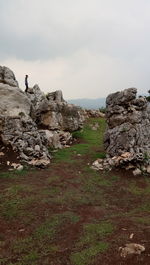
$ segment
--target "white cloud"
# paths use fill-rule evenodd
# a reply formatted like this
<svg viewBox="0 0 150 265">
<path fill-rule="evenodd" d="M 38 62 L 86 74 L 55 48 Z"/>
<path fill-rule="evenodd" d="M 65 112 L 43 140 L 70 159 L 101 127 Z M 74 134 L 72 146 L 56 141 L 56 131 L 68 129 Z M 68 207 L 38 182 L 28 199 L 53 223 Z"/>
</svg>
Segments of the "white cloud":
<svg viewBox="0 0 150 265">
<path fill-rule="evenodd" d="M 25 74 L 29 74 L 29 85 L 32 86 L 37 82 L 41 88 L 45 93 L 59 89 L 62 89 L 65 99 L 74 98 L 81 98 L 85 97 L 89 98 L 104 97 L 113 92 L 126 88 L 134 86 L 138 87 L 141 86 L 139 92 L 140 93 L 145 93 L 148 89 L 147 84 L 143 82 L 145 75 L 148 75 L 148 71 L 144 75 L 140 72 L 140 68 L 136 67 L 137 61 L 133 63 L 129 62 L 123 62 L 117 58 L 104 55 L 91 54 L 88 50 L 81 50 L 68 58 L 57 58 L 52 60 L 44 61 L 26 61 L 15 59 L 11 59 L 3 61 L 2 65 L 7 65 L 14 71 L 19 82 L 21 88 L 24 89 L 24 78 Z M 144 90 L 142 84 L 145 85 Z"/>
<path fill-rule="evenodd" d="M 74 1 L 66 0 L 0 0 L 1 12 L 0 20 L 1 44 L 0 54 L 1 64 L 8 66 L 14 71 L 22 87 L 23 87 L 24 75 L 28 73 L 30 77 L 30 84 L 38 83 L 45 92 L 52 89 L 62 89 L 64 93 L 65 98 L 90 97 L 99 97 L 120 89 L 133 86 L 141 88 L 140 93 L 145 92 L 149 89 L 149 66 L 150 56 L 149 52 L 150 40 L 150 15 L 149 17 L 150 3 L 148 0 L 121 0 L 78 0 Z"/>
</svg>

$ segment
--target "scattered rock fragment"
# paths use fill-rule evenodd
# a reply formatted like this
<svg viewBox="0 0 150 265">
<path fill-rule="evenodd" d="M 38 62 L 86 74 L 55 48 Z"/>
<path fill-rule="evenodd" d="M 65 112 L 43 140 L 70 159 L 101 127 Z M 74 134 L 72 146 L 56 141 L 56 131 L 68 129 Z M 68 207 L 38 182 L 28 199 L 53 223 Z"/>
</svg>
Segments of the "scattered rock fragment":
<svg viewBox="0 0 150 265">
<path fill-rule="evenodd" d="M 134 234 L 133 233 L 129 235 L 131 236 L 128 238 L 133 239 Z"/>
<path fill-rule="evenodd" d="M 148 165 L 146 169 L 146 171 L 149 175 L 150 173 L 150 165 Z"/>
<path fill-rule="evenodd" d="M 38 167 L 43 168 L 44 168 L 49 165 L 50 162 L 49 159 L 32 159 L 29 163 L 29 165 Z"/>
<path fill-rule="evenodd" d="M 19 171 L 23 170 L 23 165 L 15 163 L 13 163 L 12 162 L 11 167 L 13 167 L 13 169 L 15 169 Z M 9 162 L 9 161 L 8 160 L 8 162 Z"/>
<path fill-rule="evenodd" d="M 121 247 L 120 246 L 119 251 L 121 251 L 121 257 L 125 258 L 126 256 L 132 254 L 136 254 L 140 255 L 141 253 L 145 251 L 145 247 L 142 245 L 134 243 L 128 243 L 130 244 L 126 244 L 125 247 Z"/>
<path fill-rule="evenodd" d="M 136 176 L 143 174 L 142 173 L 142 171 L 138 168 L 137 168 L 133 171 L 133 175 Z"/>
<path fill-rule="evenodd" d="M 98 110 L 90 109 L 85 109 L 85 114 L 87 117 L 88 118 L 104 118 L 105 116 L 106 115 L 102 112 Z"/>
</svg>

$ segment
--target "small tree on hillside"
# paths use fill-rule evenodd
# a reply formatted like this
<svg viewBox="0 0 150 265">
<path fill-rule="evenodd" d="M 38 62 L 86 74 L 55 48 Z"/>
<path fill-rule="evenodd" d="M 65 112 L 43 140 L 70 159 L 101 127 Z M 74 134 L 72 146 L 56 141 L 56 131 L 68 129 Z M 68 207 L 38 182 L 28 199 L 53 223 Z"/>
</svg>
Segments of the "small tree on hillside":
<svg viewBox="0 0 150 265">
<path fill-rule="evenodd" d="M 147 101 L 150 102 L 150 90 L 148 90 L 149 95 L 147 96 L 146 97 Z"/>
</svg>

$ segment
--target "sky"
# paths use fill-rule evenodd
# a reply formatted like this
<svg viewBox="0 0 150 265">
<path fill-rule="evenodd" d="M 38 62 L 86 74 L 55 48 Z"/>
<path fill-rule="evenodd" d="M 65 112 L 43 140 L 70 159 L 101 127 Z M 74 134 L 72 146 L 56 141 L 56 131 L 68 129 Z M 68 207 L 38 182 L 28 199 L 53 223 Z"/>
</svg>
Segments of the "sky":
<svg viewBox="0 0 150 265">
<path fill-rule="evenodd" d="M 6 66 L 13 70 L 21 88 L 24 89 L 24 78 L 27 73 L 29 76 L 29 87 L 37 83 L 45 93 L 61 89 L 65 99 L 84 98 L 92 98 L 105 97 L 109 94 L 130 87 L 136 87 L 139 94 L 146 94 L 150 87 L 150 14 L 150 0 L 42 0 L 0 0 L 0 30 L 1 34 L 0 43 L 0 65 Z"/>
</svg>

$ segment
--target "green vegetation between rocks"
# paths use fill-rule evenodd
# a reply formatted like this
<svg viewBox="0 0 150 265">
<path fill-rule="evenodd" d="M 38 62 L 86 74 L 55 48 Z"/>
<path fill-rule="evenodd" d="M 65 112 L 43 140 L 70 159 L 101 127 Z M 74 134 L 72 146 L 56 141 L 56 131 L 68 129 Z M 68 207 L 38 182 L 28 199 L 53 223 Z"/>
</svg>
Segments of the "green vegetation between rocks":
<svg viewBox="0 0 150 265">
<path fill-rule="evenodd" d="M 106 124 L 104 119 L 100 119 L 96 118 L 94 119 L 90 119 L 85 127 L 80 131 L 74 132 L 72 136 L 78 139 L 81 139 L 84 143 L 75 144 L 69 148 L 65 149 L 59 150 L 54 154 L 54 161 L 57 162 L 63 162 L 67 161 L 67 163 L 76 163 L 76 159 L 77 155 L 89 155 L 94 159 L 98 158 L 102 158 L 106 157 L 104 152 L 100 152 L 96 154 L 95 153 L 95 148 L 98 146 L 102 146 L 103 144 L 103 138 Z M 92 126 L 95 124 L 99 124 L 97 130 L 92 130 Z"/>
</svg>

